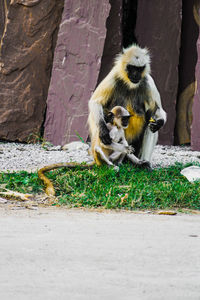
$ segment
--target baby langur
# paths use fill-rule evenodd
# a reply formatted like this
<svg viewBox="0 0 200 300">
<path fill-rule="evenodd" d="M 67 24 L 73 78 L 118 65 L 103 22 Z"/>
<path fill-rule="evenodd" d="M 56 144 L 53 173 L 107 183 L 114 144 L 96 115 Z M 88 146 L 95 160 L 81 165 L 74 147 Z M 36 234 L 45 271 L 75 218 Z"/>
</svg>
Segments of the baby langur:
<svg viewBox="0 0 200 300">
<path fill-rule="evenodd" d="M 92 147 L 92 153 L 95 160 L 98 165 L 100 165 L 104 162 L 111 166 L 114 166 L 114 163 L 121 164 L 126 156 L 135 164 L 141 166 L 148 168 L 151 167 L 147 161 L 142 161 L 137 158 L 133 153 L 134 150 L 132 146 L 129 146 L 127 141 L 125 138 L 125 134 L 124 130 L 128 127 L 129 120 L 131 116 L 127 110 L 121 106 L 115 106 L 107 115 L 105 118 L 107 129 L 108 127 L 110 137 L 112 141 L 110 145 L 106 145 L 102 143 L 102 142 L 98 136 L 93 140 Z M 115 165 L 115 169 L 119 169 L 116 167 Z"/>
</svg>

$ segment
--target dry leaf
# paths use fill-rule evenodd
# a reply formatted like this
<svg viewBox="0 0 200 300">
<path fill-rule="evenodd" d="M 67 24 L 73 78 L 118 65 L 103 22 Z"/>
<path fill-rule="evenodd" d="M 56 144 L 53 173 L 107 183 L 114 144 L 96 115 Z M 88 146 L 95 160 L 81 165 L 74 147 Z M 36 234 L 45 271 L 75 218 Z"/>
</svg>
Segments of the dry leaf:
<svg viewBox="0 0 200 300">
<path fill-rule="evenodd" d="M 174 211 L 158 211 L 157 214 L 160 215 L 175 215 L 178 213 Z"/>
<path fill-rule="evenodd" d="M 126 193 L 121 199 L 121 204 L 123 204 L 123 203 L 128 197 L 128 193 Z"/>
</svg>

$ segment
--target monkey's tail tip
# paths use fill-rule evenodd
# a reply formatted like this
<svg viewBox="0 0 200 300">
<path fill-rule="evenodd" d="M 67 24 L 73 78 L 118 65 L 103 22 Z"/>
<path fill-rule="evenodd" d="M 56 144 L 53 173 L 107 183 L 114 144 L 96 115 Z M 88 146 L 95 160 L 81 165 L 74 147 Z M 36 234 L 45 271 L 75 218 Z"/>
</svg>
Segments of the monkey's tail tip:
<svg viewBox="0 0 200 300">
<path fill-rule="evenodd" d="M 55 197 L 55 191 L 53 185 L 46 187 L 45 192 L 49 197 Z"/>
</svg>

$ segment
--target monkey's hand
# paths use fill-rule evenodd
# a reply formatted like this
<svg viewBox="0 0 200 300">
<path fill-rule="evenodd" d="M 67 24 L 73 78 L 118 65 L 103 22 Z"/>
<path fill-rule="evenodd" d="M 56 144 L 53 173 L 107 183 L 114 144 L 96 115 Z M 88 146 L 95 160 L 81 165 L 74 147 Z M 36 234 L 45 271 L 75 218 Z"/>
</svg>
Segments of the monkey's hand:
<svg viewBox="0 0 200 300">
<path fill-rule="evenodd" d="M 136 151 L 135 150 L 130 144 L 127 148 L 127 154 L 132 154 Z"/>
<path fill-rule="evenodd" d="M 154 133 L 160 129 L 164 124 L 164 120 L 163 119 L 159 119 L 155 120 L 156 119 L 151 118 L 149 122 L 149 126 L 151 131 Z"/>
<path fill-rule="evenodd" d="M 112 142 L 112 140 L 109 134 L 109 130 L 106 125 L 104 121 L 102 120 L 100 123 L 99 133 L 99 137 L 103 144 L 108 145 L 110 145 Z"/>
</svg>

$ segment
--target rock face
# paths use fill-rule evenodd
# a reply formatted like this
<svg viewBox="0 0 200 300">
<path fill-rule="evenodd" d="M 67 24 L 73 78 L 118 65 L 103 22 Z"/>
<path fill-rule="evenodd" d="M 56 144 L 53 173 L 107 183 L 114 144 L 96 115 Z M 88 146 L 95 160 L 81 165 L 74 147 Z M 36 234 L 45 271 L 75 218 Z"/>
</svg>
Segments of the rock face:
<svg viewBox="0 0 200 300">
<path fill-rule="evenodd" d="M 191 133 L 191 144 L 192 150 L 200 150 L 200 118 L 199 114 L 200 110 L 200 34 L 197 43 L 198 61 L 197 60 L 196 70 L 197 88 L 197 90 L 194 98 L 193 111 L 193 119 Z"/>
<path fill-rule="evenodd" d="M 3 1 L 4 0 L 0 1 L 0 38 L 1 40 L 4 31 L 5 25 L 6 16 L 9 4 L 10 4 L 10 0 L 5 0 Z"/>
<path fill-rule="evenodd" d="M 1 52 L 0 57 L 0 90 L 1 95 L 0 118 L 0 138 L 12 141 L 27 141 L 31 134 L 38 134 L 43 123 L 47 94 L 51 71 L 53 56 L 58 28 L 63 8 L 63 0 L 11 0 L 8 10 L 2 41 L 0 48 Z M 1 25 L 3 19 L 1 14 Z"/>
<path fill-rule="evenodd" d="M 168 114 L 168 120 L 164 128 L 160 131 L 159 138 L 159 143 L 172 145 L 174 141 L 174 130 L 176 115 L 176 101 L 178 86 L 178 69 L 180 45 L 181 23 L 181 18 L 182 0 L 168 0 L 155 1 L 152 6 L 152 1 L 146 0 L 138 0 L 138 6 L 136 28 L 136 37 L 140 46 L 147 46 L 150 50 L 152 58 L 152 75 L 161 94 L 162 103 L 165 110 Z"/>
<path fill-rule="evenodd" d="M 54 61 L 51 81 L 48 94 L 47 105 L 47 114 L 45 124 L 45 138 L 55 144 L 64 144 L 77 139 L 77 133 L 85 140 L 88 134 L 86 126 L 88 113 L 88 101 L 97 83 L 106 34 L 106 22 L 110 9 L 110 5 L 108 0 L 98 1 L 65 0 L 64 10 L 58 36 L 57 45 L 55 51 Z"/>
<path fill-rule="evenodd" d="M 186 144 L 191 142 L 191 133 L 192 113 L 192 109 L 195 91 L 196 82 L 195 75 L 195 69 L 197 61 L 197 52 L 196 45 L 199 33 L 199 27 L 194 17 L 194 7 L 196 0 L 192 0 L 188 1 L 183 1 L 182 27 L 181 40 L 180 56 L 179 67 L 179 88 L 177 100 L 177 111 L 175 135 L 175 144 Z"/>
<path fill-rule="evenodd" d="M 106 23 L 106 27 L 107 31 L 104 48 L 103 55 L 101 61 L 101 67 L 98 79 L 98 83 L 100 83 L 110 71 L 113 65 L 114 59 L 119 52 L 121 51 L 122 47 L 122 4 L 123 0 L 110 0 L 110 3 L 111 7 L 109 16 Z"/>
</svg>

